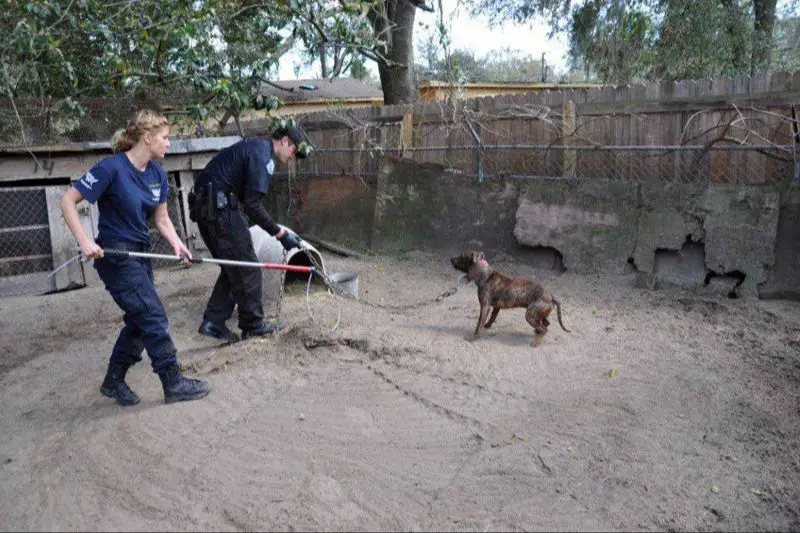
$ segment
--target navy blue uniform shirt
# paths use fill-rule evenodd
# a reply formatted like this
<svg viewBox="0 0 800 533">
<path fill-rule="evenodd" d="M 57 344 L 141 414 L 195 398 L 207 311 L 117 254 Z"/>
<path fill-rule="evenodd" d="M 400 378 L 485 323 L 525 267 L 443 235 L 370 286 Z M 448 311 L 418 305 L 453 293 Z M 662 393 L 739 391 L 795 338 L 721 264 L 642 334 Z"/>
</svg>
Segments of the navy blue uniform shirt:
<svg viewBox="0 0 800 533">
<path fill-rule="evenodd" d="M 251 191 L 263 194 L 267 194 L 271 176 L 274 172 L 273 149 L 271 140 L 267 139 L 254 138 L 240 141 L 220 151 L 215 155 L 202 172 L 197 186 L 201 189 L 209 182 L 227 191 L 233 192 L 240 199 L 245 197 L 245 191 Z"/>
<path fill-rule="evenodd" d="M 150 245 L 147 221 L 160 203 L 166 202 L 169 188 L 166 174 L 162 168 L 151 161 L 144 172 L 137 169 L 130 161 L 125 153 L 120 153 L 101 161 L 75 183 L 75 187 L 89 203 L 97 203 L 99 214 L 98 228 L 99 234 L 98 240 L 104 242 L 123 241 Z"/>
</svg>

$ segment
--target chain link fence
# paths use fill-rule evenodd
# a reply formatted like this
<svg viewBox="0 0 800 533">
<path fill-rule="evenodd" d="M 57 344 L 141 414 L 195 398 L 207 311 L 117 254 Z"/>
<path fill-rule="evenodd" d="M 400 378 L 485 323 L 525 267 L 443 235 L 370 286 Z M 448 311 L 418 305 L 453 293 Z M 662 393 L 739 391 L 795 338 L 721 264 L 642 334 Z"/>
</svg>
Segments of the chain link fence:
<svg viewBox="0 0 800 533">
<path fill-rule="evenodd" d="M 479 180 L 516 178 L 523 179 L 535 177 L 589 179 L 610 179 L 653 183 L 668 182 L 704 184 L 765 184 L 800 178 L 800 145 L 680 146 L 557 146 L 522 144 L 518 145 L 448 146 L 411 148 L 405 149 L 395 148 L 366 150 L 345 148 L 319 148 L 313 159 L 298 163 L 296 175 L 300 177 L 347 176 L 367 178 L 377 176 L 379 160 L 385 154 L 408 158 L 419 163 L 431 163 L 441 165 L 448 171 Z"/>
<path fill-rule="evenodd" d="M 52 270 L 52 248 L 46 191 L 44 187 L 11 187 L 0 189 L 0 294 L 10 294 L 30 292 L 37 292 L 43 281 L 40 273 Z"/>
</svg>

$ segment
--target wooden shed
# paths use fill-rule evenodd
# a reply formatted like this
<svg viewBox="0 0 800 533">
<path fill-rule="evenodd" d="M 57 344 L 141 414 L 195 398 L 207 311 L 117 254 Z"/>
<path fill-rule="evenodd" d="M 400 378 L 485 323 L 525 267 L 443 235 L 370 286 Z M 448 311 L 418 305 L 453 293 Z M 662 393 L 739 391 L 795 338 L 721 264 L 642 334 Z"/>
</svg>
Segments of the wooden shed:
<svg viewBox="0 0 800 533">
<path fill-rule="evenodd" d="M 23 148 L 0 148 L 0 295 L 35 294 L 83 286 L 97 279 L 93 266 L 76 261 L 48 280 L 48 273 L 77 254 L 78 246 L 62 218 L 59 205 L 60 199 L 73 181 L 78 179 L 97 162 L 111 154 L 109 143 L 76 143 L 64 145 Z M 168 174 L 170 185 L 168 209 L 179 234 L 191 249 L 203 249 L 197 226 L 188 219 L 188 193 L 194 183 L 195 172 L 203 169 L 217 151 L 241 139 L 236 136 L 173 141 L 164 160 L 159 162 Z M 84 228 L 92 235 L 96 235 L 98 218 L 96 206 L 83 202 L 78 206 Z M 173 253 L 162 239 L 155 240 L 157 253 Z"/>
</svg>

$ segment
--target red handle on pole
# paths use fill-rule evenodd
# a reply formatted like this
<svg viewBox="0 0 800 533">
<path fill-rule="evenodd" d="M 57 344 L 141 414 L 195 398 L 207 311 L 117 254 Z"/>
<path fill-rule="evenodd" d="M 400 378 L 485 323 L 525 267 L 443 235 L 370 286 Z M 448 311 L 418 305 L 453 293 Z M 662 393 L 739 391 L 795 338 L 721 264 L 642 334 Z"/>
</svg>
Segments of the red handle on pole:
<svg viewBox="0 0 800 533">
<path fill-rule="evenodd" d="M 284 270 L 294 272 L 309 273 L 313 271 L 313 267 L 297 265 L 262 263 L 262 269 L 271 269 Z"/>
</svg>

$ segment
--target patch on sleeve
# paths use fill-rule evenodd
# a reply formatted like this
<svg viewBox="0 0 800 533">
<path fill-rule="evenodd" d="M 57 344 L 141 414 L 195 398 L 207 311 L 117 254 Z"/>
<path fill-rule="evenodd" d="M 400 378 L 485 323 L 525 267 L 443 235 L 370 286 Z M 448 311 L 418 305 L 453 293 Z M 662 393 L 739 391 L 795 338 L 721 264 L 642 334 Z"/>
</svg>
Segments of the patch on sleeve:
<svg viewBox="0 0 800 533">
<path fill-rule="evenodd" d="M 85 175 L 80 179 L 81 184 L 88 189 L 91 190 L 93 189 L 93 185 L 97 183 L 98 181 L 91 172 L 92 171 L 87 171 Z"/>
<path fill-rule="evenodd" d="M 270 159 L 266 166 L 268 174 L 271 175 L 275 174 L 274 173 L 274 166 L 275 168 L 274 160 L 272 159 Z"/>
</svg>

